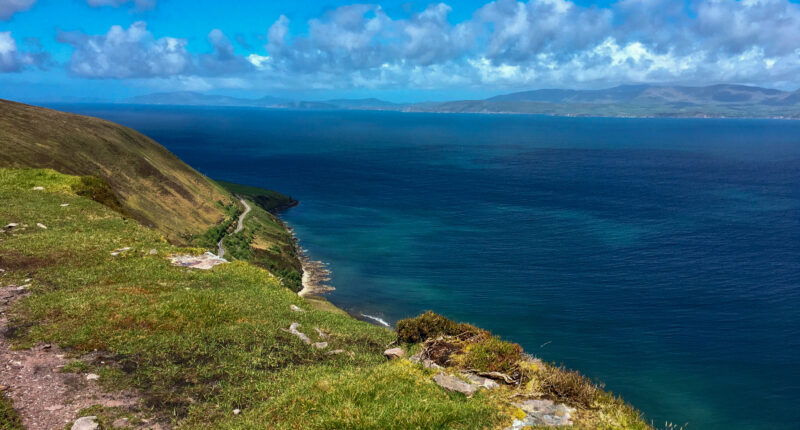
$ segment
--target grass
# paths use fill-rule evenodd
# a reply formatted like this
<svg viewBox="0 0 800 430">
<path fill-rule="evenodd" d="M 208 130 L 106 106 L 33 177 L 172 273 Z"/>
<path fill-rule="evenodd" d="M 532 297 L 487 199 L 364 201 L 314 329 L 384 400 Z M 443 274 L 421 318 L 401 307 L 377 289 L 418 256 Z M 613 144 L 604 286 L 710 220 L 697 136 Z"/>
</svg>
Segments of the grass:
<svg viewBox="0 0 800 430">
<path fill-rule="evenodd" d="M 0 393 L 0 429 L 7 430 L 24 430 L 22 423 L 10 399 L 6 397 L 4 393 Z"/>
<path fill-rule="evenodd" d="M 201 234 L 221 221 L 225 215 L 216 202 L 231 204 L 232 196 L 219 185 L 198 173 L 156 142 L 131 129 L 103 120 L 0 100 L 0 167 L 31 168 L 51 168 L 67 174 L 101 177 L 108 185 L 126 213 L 144 225 L 154 227 L 173 242 L 184 243 L 187 238 Z"/>
<path fill-rule="evenodd" d="M 1 235 L 0 267 L 8 269 L 10 278 L 33 277 L 32 294 L 18 303 L 11 314 L 14 347 L 25 348 L 37 342 L 57 343 L 76 357 L 95 350 L 103 351 L 107 358 L 99 372 L 101 385 L 112 389 L 134 388 L 143 395 L 144 405 L 179 428 L 262 428 L 267 422 L 273 428 L 498 428 L 511 420 L 497 398 L 481 395 L 470 399 L 444 392 L 420 369 L 407 363 L 387 363 L 381 351 L 397 337 L 393 331 L 358 321 L 340 313 L 315 310 L 266 270 L 244 262 L 233 262 L 205 272 L 170 266 L 166 254 L 192 251 L 171 246 L 161 235 L 92 200 L 76 195 L 71 187 L 81 179 L 47 170 L 0 170 L 0 224 L 21 223 L 20 228 Z M 312 349 L 284 330 L 294 321 L 316 342 L 315 326 L 330 334 L 327 350 Z M 109 251 L 128 246 L 131 250 L 113 258 Z M 348 352 L 331 356 L 325 352 L 338 349 Z M 292 304 L 307 310 L 300 313 L 290 310 Z M 44 186 L 46 191 L 33 191 L 35 186 Z M 36 228 L 36 223 L 43 223 L 48 229 Z"/>
</svg>

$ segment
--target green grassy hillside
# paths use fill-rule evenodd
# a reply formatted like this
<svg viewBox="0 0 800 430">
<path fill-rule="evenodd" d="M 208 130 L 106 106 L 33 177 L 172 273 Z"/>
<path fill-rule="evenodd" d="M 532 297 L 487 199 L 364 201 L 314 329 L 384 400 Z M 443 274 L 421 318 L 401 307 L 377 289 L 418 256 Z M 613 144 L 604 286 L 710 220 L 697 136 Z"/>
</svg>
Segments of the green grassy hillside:
<svg viewBox="0 0 800 430">
<path fill-rule="evenodd" d="M 184 242 L 190 237 L 201 234 L 224 219 L 225 213 L 219 202 L 231 204 L 231 196 L 217 184 L 197 172 L 153 140 L 131 129 L 100 119 L 65 113 L 53 110 L 0 100 L 0 167 L 18 167 L 51 168 L 63 173 L 86 176 L 91 175 L 99 177 L 108 183 L 127 214 L 143 224 L 157 229 L 172 241 Z"/>
</svg>

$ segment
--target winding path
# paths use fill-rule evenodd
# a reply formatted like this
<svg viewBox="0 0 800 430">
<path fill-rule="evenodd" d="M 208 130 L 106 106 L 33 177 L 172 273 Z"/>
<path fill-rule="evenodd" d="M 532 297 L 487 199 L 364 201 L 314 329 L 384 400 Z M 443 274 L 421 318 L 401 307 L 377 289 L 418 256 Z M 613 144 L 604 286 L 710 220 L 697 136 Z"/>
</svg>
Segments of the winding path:
<svg viewBox="0 0 800 430">
<path fill-rule="evenodd" d="M 238 220 L 238 224 L 236 229 L 232 234 L 238 233 L 242 231 L 244 227 L 243 223 L 245 218 L 251 210 L 251 208 L 245 200 L 239 197 L 240 202 L 245 206 L 245 210 L 240 216 Z M 223 259 L 225 252 L 223 245 L 223 241 L 225 237 L 223 236 L 218 243 L 218 257 Z"/>
</svg>

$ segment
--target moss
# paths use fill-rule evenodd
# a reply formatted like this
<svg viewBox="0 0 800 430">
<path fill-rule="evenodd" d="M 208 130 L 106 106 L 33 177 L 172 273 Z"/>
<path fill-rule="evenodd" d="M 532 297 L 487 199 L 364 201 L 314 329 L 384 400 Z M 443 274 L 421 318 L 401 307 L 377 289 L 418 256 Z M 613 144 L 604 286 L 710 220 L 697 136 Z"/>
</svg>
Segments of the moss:
<svg viewBox="0 0 800 430">
<path fill-rule="evenodd" d="M 416 317 L 400 320 L 396 325 L 399 340 L 408 343 L 417 343 L 443 335 L 447 336 L 470 337 L 480 337 L 486 335 L 485 331 L 469 324 L 462 323 L 458 323 L 431 311 L 428 311 Z"/>
</svg>

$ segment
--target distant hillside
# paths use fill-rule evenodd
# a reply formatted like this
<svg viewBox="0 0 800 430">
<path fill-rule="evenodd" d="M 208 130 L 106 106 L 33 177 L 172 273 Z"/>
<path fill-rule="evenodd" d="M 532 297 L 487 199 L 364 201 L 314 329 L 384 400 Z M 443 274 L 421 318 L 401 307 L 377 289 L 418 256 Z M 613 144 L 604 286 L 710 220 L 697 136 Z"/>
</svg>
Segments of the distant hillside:
<svg viewBox="0 0 800 430">
<path fill-rule="evenodd" d="M 520 92 L 498 96 L 482 100 L 467 100 L 414 105 L 406 110 L 453 113 L 514 113 L 574 116 L 669 117 L 750 117 L 773 118 L 800 118 L 800 91 L 793 92 L 739 85 L 718 85 L 703 87 L 636 85 L 628 85 L 600 90 L 578 90 L 548 89 Z"/>
<path fill-rule="evenodd" d="M 146 225 L 155 227 L 173 241 L 180 242 L 186 237 L 200 234 L 217 224 L 226 216 L 218 201 L 230 203 L 232 197 L 224 189 L 197 172 L 156 142 L 133 130 L 104 120 L 77 115 L 6 101 L 0 99 L 0 167 L 31 168 L 51 168 L 67 174 L 99 176 L 110 185 L 127 214 Z"/>
<path fill-rule="evenodd" d="M 157 93 L 133 97 L 119 101 L 119 103 L 128 104 L 169 105 L 196 106 L 240 106 L 263 107 L 270 107 L 291 102 L 288 100 L 269 96 L 257 99 L 247 99 L 218 95 L 210 95 L 194 92 L 169 92 L 167 93 Z"/>
</svg>

